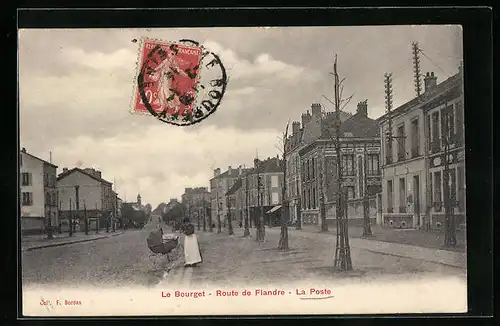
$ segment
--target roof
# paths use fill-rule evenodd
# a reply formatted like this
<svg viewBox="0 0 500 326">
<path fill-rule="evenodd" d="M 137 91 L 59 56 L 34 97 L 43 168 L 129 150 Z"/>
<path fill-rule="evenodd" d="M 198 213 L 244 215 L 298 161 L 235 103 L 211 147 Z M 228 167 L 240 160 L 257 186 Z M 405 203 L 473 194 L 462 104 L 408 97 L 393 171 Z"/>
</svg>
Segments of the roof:
<svg viewBox="0 0 500 326">
<path fill-rule="evenodd" d="M 458 73 L 437 84 L 431 91 L 425 92 L 419 97 L 415 97 L 391 111 L 391 116 L 393 117 L 404 112 L 409 109 L 425 103 L 433 100 L 433 94 L 440 94 L 449 91 L 452 87 L 458 86 L 458 82 L 462 81 L 460 73 Z M 388 118 L 388 112 L 377 119 L 380 123 Z"/>
<path fill-rule="evenodd" d="M 230 175 L 228 170 L 215 177 L 214 177 L 210 180 L 217 179 L 221 179 L 235 177 L 239 177 L 238 170 L 240 168 L 233 168 L 231 173 Z M 241 173 L 243 174 L 249 172 L 249 170 L 253 170 L 250 168 L 241 168 Z"/>
<path fill-rule="evenodd" d="M 91 174 L 90 174 L 83 170 L 75 167 L 75 168 L 69 170 L 60 174 L 57 178 L 58 181 L 71 174 L 77 171 L 94 179 L 100 182 L 112 185 L 112 183 L 102 178 L 97 177 Z"/>
<path fill-rule="evenodd" d="M 23 151 L 21 150 L 20 152 L 25 154 L 42 162 L 45 164 L 47 164 L 53 167 L 57 168 L 58 166 L 55 165 L 34 155 L 29 153 L 25 151 Z"/>
<path fill-rule="evenodd" d="M 227 191 L 226 195 L 230 196 L 231 195 L 235 194 L 238 189 L 242 186 L 242 179 L 240 178 L 238 178 L 231 188 Z"/>
<path fill-rule="evenodd" d="M 377 121 L 366 116 L 361 113 L 357 113 L 340 124 L 340 129 L 341 137 L 369 138 L 375 138 L 380 137 L 380 132 L 379 125 Z M 352 136 L 345 136 L 346 131 L 352 134 Z"/>
</svg>

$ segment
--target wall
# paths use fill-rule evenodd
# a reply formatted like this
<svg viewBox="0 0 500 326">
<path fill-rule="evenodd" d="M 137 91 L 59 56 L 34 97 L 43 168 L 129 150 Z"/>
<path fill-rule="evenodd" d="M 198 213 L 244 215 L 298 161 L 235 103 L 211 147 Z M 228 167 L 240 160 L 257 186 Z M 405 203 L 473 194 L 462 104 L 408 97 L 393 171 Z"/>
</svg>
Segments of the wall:
<svg viewBox="0 0 500 326">
<path fill-rule="evenodd" d="M 84 203 L 86 206 L 87 210 L 102 210 L 101 183 L 98 181 L 88 176 L 77 171 L 76 171 L 58 181 L 59 203 L 60 209 L 64 211 L 69 210 L 70 197 L 72 204 L 72 209 L 75 210 L 75 185 L 79 185 L 80 210 L 84 210 Z"/>
<path fill-rule="evenodd" d="M 22 157 L 22 166 L 20 167 L 19 184 L 21 188 L 20 201 L 22 205 L 22 192 L 32 192 L 33 196 L 33 204 L 28 206 L 21 206 L 21 216 L 26 217 L 45 217 L 44 204 L 45 199 L 43 173 L 43 162 L 24 153 L 21 153 Z M 22 172 L 29 172 L 32 176 L 32 182 L 30 186 L 22 186 Z"/>
</svg>

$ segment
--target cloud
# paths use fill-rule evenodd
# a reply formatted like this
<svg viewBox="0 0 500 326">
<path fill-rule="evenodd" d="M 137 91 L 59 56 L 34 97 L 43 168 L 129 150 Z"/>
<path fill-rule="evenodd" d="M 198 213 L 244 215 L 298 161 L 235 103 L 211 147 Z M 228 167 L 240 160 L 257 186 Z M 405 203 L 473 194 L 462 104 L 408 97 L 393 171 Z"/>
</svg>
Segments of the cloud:
<svg viewBox="0 0 500 326">
<path fill-rule="evenodd" d="M 123 68 L 124 69 L 129 69 L 134 66 L 137 60 L 137 54 L 128 49 L 119 49 L 111 53 L 106 53 L 94 51 L 95 52 L 87 52 L 79 48 L 69 48 L 62 52 L 64 59 L 73 64 L 78 64 L 97 70 L 111 70 Z"/>
<path fill-rule="evenodd" d="M 271 141 L 276 139 L 279 134 L 272 130 L 263 130 L 243 133 L 233 128 L 202 127 L 194 132 L 177 127 L 153 124 L 140 134 L 123 132 L 112 137 L 97 139 L 85 136 L 76 137 L 71 142 L 51 148 L 54 162 L 59 166 L 59 172 L 65 167 L 73 167 L 78 160 L 84 165 L 100 169 L 103 173 L 103 177 L 112 182 L 116 179 L 120 195 L 126 193 L 128 197 L 140 192 L 146 202 L 159 203 L 182 193 L 185 187 L 194 186 L 209 186 L 208 182 L 213 175 L 213 169 L 220 166 L 223 170 L 229 166 L 251 165 L 257 148 L 260 156 L 276 156 L 274 148 L 262 149 Z M 35 139 L 22 144 L 29 151 L 37 146 Z M 47 156 L 42 152 L 33 152 L 43 158 Z"/>
</svg>

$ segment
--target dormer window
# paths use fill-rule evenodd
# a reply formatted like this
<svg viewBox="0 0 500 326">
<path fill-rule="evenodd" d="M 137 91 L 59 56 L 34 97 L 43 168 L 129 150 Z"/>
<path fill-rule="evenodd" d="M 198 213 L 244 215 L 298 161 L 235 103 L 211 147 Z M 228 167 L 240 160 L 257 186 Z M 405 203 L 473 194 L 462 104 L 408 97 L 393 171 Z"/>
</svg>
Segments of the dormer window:
<svg viewBox="0 0 500 326">
<path fill-rule="evenodd" d="M 353 133 L 351 132 L 344 132 L 344 135 L 342 136 L 347 137 L 353 137 Z"/>
</svg>

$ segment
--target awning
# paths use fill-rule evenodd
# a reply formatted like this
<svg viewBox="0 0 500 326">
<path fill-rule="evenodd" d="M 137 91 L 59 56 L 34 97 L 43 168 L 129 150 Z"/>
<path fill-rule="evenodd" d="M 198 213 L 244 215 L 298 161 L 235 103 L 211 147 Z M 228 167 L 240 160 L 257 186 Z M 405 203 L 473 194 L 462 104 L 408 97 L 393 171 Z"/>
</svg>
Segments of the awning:
<svg viewBox="0 0 500 326">
<path fill-rule="evenodd" d="M 266 212 L 268 213 L 265 214 L 269 214 L 274 212 L 281 208 L 281 205 L 278 205 L 274 207 L 270 210 Z"/>
</svg>

